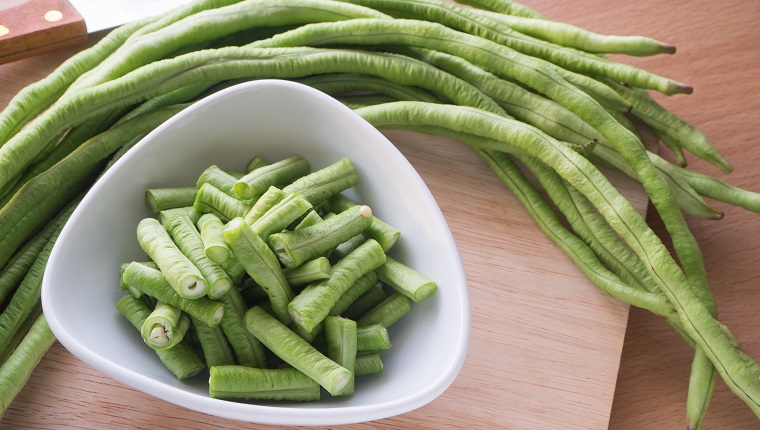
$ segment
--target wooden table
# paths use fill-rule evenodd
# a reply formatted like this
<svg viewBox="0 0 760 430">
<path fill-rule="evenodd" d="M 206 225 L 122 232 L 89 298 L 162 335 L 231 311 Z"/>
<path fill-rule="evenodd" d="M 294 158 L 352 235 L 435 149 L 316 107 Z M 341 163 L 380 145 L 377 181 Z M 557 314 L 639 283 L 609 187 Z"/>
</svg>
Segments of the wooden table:
<svg viewBox="0 0 760 430">
<path fill-rule="evenodd" d="M 386 133 L 416 167 L 433 192 L 453 232 L 465 266 L 472 300 L 472 337 L 468 357 L 460 376 L 441 397 L 421 408 L 401 416 L 349 427 L 361 429 L 478 428 L 543 429 L 662 429 L 683 428 L 686 390 L 692 353 L 662 320 L 605 297 L 540 233 L 519 204 L 474 155 L 454 141 L 399 132 Z M 666 106 L 700 127 L 735 166 L 735 172 L 724 177 L 734 185 L 760 191 L 757 123 L 760 119 L 760 82 L 755 74 L 760 67 L 760 2 L 748 0 L 725 2 L 674 0 L 666 3 L 657 1 L 534 0 L 525 2 L 550 17 L 603 33 L 646 35 L 678 45 L 677 55 L 624 60 L 695 86 L 693 96 L 658 97 Z M 142 428 L 149 429 L 261 428 L 265 427 L 202 415 L 144 395 L 93 370 L 57 344 L 47 354 L 1 421 L 2 428 Z M 760 222 L 757 214 L 719 204 L 726 217 L 721 221 L 688 220 L 702 248 L 721 321 L 729 327 L 752 357 L 760 358 L 760 314 L 756 311 L 760 274 Z M 76 50 L 68 50 L 0 66 L 0 108 L 22 87 L 43 77 Z M 759 420 L 719 381 L 704 428 L 757 429 Z M 619 180 L 643 212 L 647 204 L 640 191 L 626 180 Z M 690 158 L 693 169 L 717 175 L 714 168 Z M 665 230 L 650 210 L 648 221 L 659 233 Z"/>
</svg>

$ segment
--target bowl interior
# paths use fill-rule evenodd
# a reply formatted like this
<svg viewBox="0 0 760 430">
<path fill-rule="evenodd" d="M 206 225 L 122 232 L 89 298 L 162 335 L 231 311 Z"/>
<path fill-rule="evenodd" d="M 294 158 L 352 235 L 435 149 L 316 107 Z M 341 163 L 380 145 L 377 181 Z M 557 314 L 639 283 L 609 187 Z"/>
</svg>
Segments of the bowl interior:
<svg viewBox="0 0 760 430">
<path fill-rule="evenodd" d="M 335 100 L 311 88 L 290 82 L 266 80 L 237 85 L 211 96 L 182 112 L 147 136 L 114 165 L 90 191 L 70 219 L 53 250 L 43 281 L 43 308 L 53 332 L 66 348 L 90 365 L 121 382 L 171 402 L 203 412 L 240 420 L 281 424 L 337 424 L 378 419 L 412 410 L 434 399 L 450 385 L 463 364 L 469 337 L 469 302 L 466 281 L 454 240 L 434 199 L 414 169 L 383 135 Z M 139 220 L 153 215 L 144 206 L 144 190 L 149 187 L 192 186 L 201 172 L 213 163 L 223 168 L 242 170 L 253 155 L 261 155 L 270 161 L 296 154 L 305 157 L 316 170 L 347 156 L 355 163 L 361 183 L 346 194 L 372 207 L 374 214 L 402 231 L 402 238 L 390 254 L 438 282 L 440 288 L 433 298 L 415 305 L 413 311 L 390 329 L 392 348 L 381 355 L 384 363 L 383 375 L 358 378 L 354 396 L 335 399 L 326 394 L 315 403 L 238 403 L 208 398 L 207 374 L 179 383 L 142 341 L 138 333 L 113 307 L 122 293 L 118 289 L 119 264 L 145 258 L 136 241 L 135 229 Z"/>
</svg>

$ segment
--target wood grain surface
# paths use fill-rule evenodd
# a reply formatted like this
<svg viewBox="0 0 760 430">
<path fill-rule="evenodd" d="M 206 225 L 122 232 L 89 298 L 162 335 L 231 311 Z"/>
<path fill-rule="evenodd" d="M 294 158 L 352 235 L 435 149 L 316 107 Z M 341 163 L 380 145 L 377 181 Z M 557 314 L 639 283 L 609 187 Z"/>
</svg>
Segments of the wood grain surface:
<svg viewBox="0 0 760 430">
<path fill-rule="evenodd" d="M 466 364 L 453 384 L 438 400 L 405 415 L 344 428 L 377 429 L 662 429 L 685 428 L 685 398 L 692 353 L 662 320 L 604 296 L 541 234 L 519 204 L 477 157 L 456 141 L 395 131 L 386 133 L 412 163 L 429 186 L 450 225 L 466 268 L 472 303 L 472 338 Z M 704 163 L 691 159 L 693 169 L 720 176 L 739 186 L 760 191 L 760 173 L 756 124 L 760 123 L 760 84 L 755 74 L 760 67 L 760 1 L 744 0 L 729 3 L 688 0 L 659 1 L 525 0 L 548 17 L 604 33 L 647 35 L 678 46 L 676 55 L 622 59 L 695 86 L 694 95 L 657 98 L 667 106 L 701 128 L 736 168 L 731 175 L 722 175 Z M 1 428 L 36 429 L 137 429 L 276 428 L 221 419 L 200 414 L 142 394 L 93 370 L 57 344 L 47 354 L 0 423 Z M 751 356 L 760 359 L 760 314 L 755 310 L 760 287 L 760 224 L 758 215 L 724 205 L 716 205 L 726 213 L 723 221 L 688 220 L 701 246 L 721 319 L 733 332 Z M 22 87 L 41 78 L 76 51 L 70 49 L 0 66 L 0 109 Z M 760 423 L 720 380 L 704 428 L 748 429 L 760 427 Z M 647 204 L 639 188 L 629 180 L 615 178 L 643 211 Z M 666 233 L 651 210 L 648 221 L 661 235 Z"/>
</svg>

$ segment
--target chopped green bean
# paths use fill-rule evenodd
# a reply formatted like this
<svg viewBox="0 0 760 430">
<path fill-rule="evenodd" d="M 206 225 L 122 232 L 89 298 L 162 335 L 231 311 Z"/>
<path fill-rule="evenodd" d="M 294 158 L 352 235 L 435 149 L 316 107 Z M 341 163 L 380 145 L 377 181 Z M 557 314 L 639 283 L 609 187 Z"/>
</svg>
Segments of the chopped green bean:
<svg viewBox="0 0 760 430">
<path fill-rule="evenodd" d="M 372 222 L 371 216 L 372 212 L 368 205 L 354 207 L 314 225 L 295 231 L 288 231 L 274 234 L 269 237 L 269 244 L 280 262 L 286 267 L 295 267 L 305 262 L 321 256 L 339 244 L 364 231 Z"/>
<path fill-rule="evenodd" d="M 378 283 L 370 287 L 370 289 L 360 296 L 343 311 L 339 314 L 350 319 L 357 320 L 369 311 L 381 303 L 388 297 L 381 284 Z"/>
<path fill-rule="evenodd" d="M 347 310 L 356 300 L 377 284 L 378 280 L 375 270 L 365 274 L 355 281 L 351 287 L 343 293 L 335 304 L 330 310 L 329 315 L 339 315 L 344 316 L 343 312 Z"/>
<path fill-rule="evenodd" d="M 373 351 L 386 350 L 391 347 L 390 338 L 386 327 L 380 324 L 372 324 L 372 325 L 359 327 L 356 334 L 357 336 L 357 351 L 363 352 L 366 351 Z"/>
<path fill-rule="evenodd" d="M 244 315 L 248 308 L 241 295 L 234 287 L 220 299 L 224 304 L 225 312 L 220 325 L 235 355 L 236 363 L 246 366 L 253 367 L 262 368 L 266 367 L 267 361 L 266 352 L 261 342 L 246 329 L 244 321 Z"/>
<path fill-rule="evenodd" d="M 267 212 L 278 203 L 284 199 L 285 199 L 286 195 L 282 190 L 275 186 L 270 186 L 256 201 L 248 212 L 244 215 L 244 220 L 247 224 L 251 225 L 263 216 Z"/>
<path fill-rule="evenodd" d="M 221 266 L 206 256 L 204 244 L 200 235 L 193 222 L 189 217 L 182 215 L 179 215 L 168 218 L 166 222 L 166 229 L 176 245 L 180 250 L 200 272 L 206 284 L 206 293 L 210 298 L 215 299 L 220 297 L 227 293 L 232 287 L 232 280 L 227 274 Z"/>
<path fill-rule="evenodd" d="M 346 388 L 342 391 L 341 395 L 351 395 L 354 391 L 354 365 L 356 358 L 358 343 L 358 335 L 356 322 L 339 316 L 327 316 L 324 321 L 324 328 L 328 358 L 351 372 L 351 379 Z"/>
<path fill-rule="evenodd" d="M 376 240 L 383 248 L 387 253 L 397 242 L 401 235 L 400 231 L 373 215 L 371 224 L 365 231 L 366 236 Z M 358 204 L 341 194 L 338 194 L 329 199 L 328 205 L 333 212 L 340 213 Z"/>
<path fill-rule="evenodd" d="M 356 376 L 375 375 L 382 374 L 383 364 L 378 351 L 374 351 L 370 352 L 358 352 L 355 361 L 355 367 L 354 371 Z"/>
<path fill-rule="evenodd" d="M 351 380 L 352 372 L 329 359 L 275 318 L 258 306 L 255 306 L 248 310 L 245 317 L 246 327 L 270 350 L 284 361 L 313 379 L 334 396 L 341 395 L 348 386 Z"/>
<path fill-rule="evenodd" d="M 193 318 L 192 325 L 203 353 L 203 358 L 209 368 L 214 366 L 235 364 L 235 357 L 232 349 L 221 327 L 222 326 L 211 327 L 200 321 Z"/>
<path fill-rule="evenodd" d="M 289 194 L 283 199 L 271 208 L 251 225 L 252 229 L 266 242 L 268 238 L 271 234 L 283 231 L 286 227 L 312 208 L 312 205 L 297 192 Z"/>
<path fill-rule="evenodd" d="M 137 232 L 138 242 L 143 250 L 159 267 L 163 275 L 172 287 L 180 296 L 188 298 L 196 298 L 207 294 L 206 281 L 199 270 L 178 247 L 167 231 L 155 218 L 145 218 L 138 223 Z M 172 217 L 168 220 L 176 219 L 178 217 Z"/>
<path fill-rule="evenodd" d="M 385 327 L 389 327 L 411 311 L 412 307 L 412 301 L 408 298 L 400 293 L 394 292 L 382 302 L 366 313 L 357 320 L 357 326 L 362 327 L 379 324 Z"/>
<path fill-rule="evenodd" d="M 252 157 L 250 161 L 247 163 L 246 168 L 246 173 L 249 173 L 256 169 L 270 164 L 269 162 L 265 160 L 262 156 L 256 156 Z"/>
<path fill-rule="evenodd" d="M 352 162 L 345 157 L 328 166 L 306 175 L 302 175 L 283 188 L 284 193 L 298 193 L 301 195 L 315 207 L 332 196 L 354 186 L 358 183 L 358 177 Z"/>
<path fill-rule="evenodd" d="M 329 261 L 326 257 L 320 257 L 306 262 L 296 267 L 283 269 L 283 273 L 289 284 L 294 287 L 304 286 L 313 282 L 329 278 L 331 269 L 331 265 Z"/>
<path fill-rule="evenodd" d="M 227 222 L 232 219 L 243 216 L 252 208 L 247 203 L 230 196 L 212 185 L 208 183 L 204 183 L 199 189 L 193 206 L 195 210 L 201 213 L 212 213 L 219 217 L 222 221 Z"/>
<path fill-rule="evenodd" d="M 297 369 L 293 368 L 265 369 L 234 365 L 215 366 L 210 369 L 209 390 L 210 397 L 220 399 L 247 400 L 278 400 L 301 401 L 314 401 L 320 399 L 320 385 L 315 381 Z"/>
<path fill-rule="evenodd" d="M 123 275 L 126 282 L 151 297 L 177 307 L 207 325 L 214 326 L 219 325 L 224 313 L 224 308 L 222 303 L 212 300 L 207 297 L 202 297 L 191 299 L 180 296 L 171 286 L 160 271 L 136 262 L 132 262 L 127 267 Z"/>
<path fill-rule="evenodd" d="M 145 193 L 145 199 L 148 209 L 155 213 L 168 209 L 192 206 L 196 198 L 197 190 L 195 187 L 180 187 L 176 188 L 157 188 L 147 189 Z"/>
<path fill-rule="evenodd" d="M 176 307 L 158 301 L 154 309 L 145 320 L 141 328 L 141 334 L 146 344 L 155 349 L 163 349 L 170 348 L 178 344 L 184 337 L 189 327 L 190 323 L 189 317 Z"/>
<path fill-rule="evenodd" d="M 170 348 L 164 349 L 154 349 L 157 355 L 166 368 L 180 380 L 184 380 L 193 377 L 202 371 L 206 366 L 191 346 L 187 339 L 184 339 L 176 345 Z M 146 319 L 151 313 L 150 309 L 146 303 L 142 300 L 129 295 L 124 295 L 117 302 L 115 306 L 118 311 L 139 331 L 140 331 Z"/>
<path fill-rule="evenodd" d="M 368 239 L 365 243 L 332 267 L 330 278 L 308 286 L 297 295 L 288 305 L 288 310 L 294 323 L 308 333 L 327 316 L 332 308 L 343 294 L 363 275 L 375 269 L 386 261 L 386 256 L 379 244 L 372 239 Z"/>
<path fill-rule="evenodd" d="M 437 284 L 417 271 L 390 257 L 386 257 L 386 262 L 375 270 L 379 279 L 385 284 L 391 286 L 397 291 L 405 295 L 416 302 L 425 301 L 437 292 Z"/>
<path fill-rule="evenodd" d="M 208 213 L 203 215 L 198 219 L 196 224 L 199 230 L 204 249 L 204 254 L 210 259 L 218 264 L 222 264 L 230 258 L 231 251 L 225 240 L 222 232 L 224 226 L 221 220 L 216 215 Z"/>
<path fill-rule="evenodd" d="M 199 177 L 196 183 L 196 189 L 200 189 L 203 184 L 207 183 L 213 186 L 217 189 L 232 197 L 238 198 L 234 191 L 234 187 L 237 179 L 214 164 L 204 170 Z"/>
<path fill-rule="evenodd" d="M 223 232 L 225 239 L 230 246 L 237 259 L 254 281 L 266 291 L 272 305 L 273 310 L 281 322 L 289 324 L 290 318 L 288 313 L 287 306 L 294 296 L 293 292 L 284 275 L 275 255 L 266 244 L 249 225 L 244 222 L 242 218 L 235 218 L 224 228 Z"/>
<path fill-rule="evenodd" d="M 252 171 L 236 182 L 234 186 L 235 193 L 242 199 L 251 199 L 261 195 L 265 192 L 272 186 L 280 186 L 291 182 L 309 173 L 310 167 L 309 162 L 299 156 L 293 156 L 259 168 Z"/>
</svg>

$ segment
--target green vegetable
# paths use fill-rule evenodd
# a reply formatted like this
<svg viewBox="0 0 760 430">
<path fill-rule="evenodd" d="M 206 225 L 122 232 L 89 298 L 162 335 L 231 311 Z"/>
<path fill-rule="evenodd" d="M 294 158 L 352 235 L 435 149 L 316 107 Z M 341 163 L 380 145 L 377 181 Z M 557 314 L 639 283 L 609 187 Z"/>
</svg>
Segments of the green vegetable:
<svg viewBox="0 0 760 430">
<path fill-rule="evenodd" d="M 273 400 L 314 401 L 320 399 L 320 385 L 300 371 L 294 368 L 263 369 L 232 365 L 215 366 L 210 369 L 209 390 L 210 397 L 221 399 L 250 400 Z"/>
</svg>

